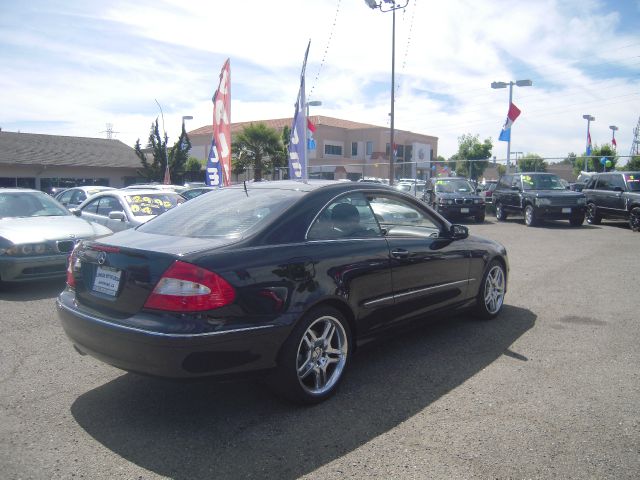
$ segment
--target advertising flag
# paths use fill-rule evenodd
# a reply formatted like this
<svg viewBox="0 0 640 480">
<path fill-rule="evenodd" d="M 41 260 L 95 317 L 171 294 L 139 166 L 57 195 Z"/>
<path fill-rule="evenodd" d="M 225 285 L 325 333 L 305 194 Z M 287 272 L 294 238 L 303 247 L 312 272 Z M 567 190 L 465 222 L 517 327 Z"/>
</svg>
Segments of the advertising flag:
<svg viewBox="0 0 640 480">
<path fill-rule="evenodd" d="M 612 139 L 611 143 L 614 148 L 617 148 L 617 143 L 615 137 L 612 137 Z"/>
<path fill-rule="evenodd" d="M 510 133 L 511 127 L 520 114 L 522 112 L 511 102 L 508 113 L 507 118 L 502 128 L 501 132 L 499 136 L 499 141 L 510 141 Z"/>
<path fill-rule="evenodd" d="M 587 134 L 587 144 L 586 155 L 589 156 L 591 155 L 592 151 L 592 143 L 590 133 L 589 131 Z"/>
<path fill-rule="evenodd" d="M 294 179 L 306 180 L 308 178 L 307 169 L 307 131 L 308 125 L 306 117 L 305 80 L 305 73 L 310 44 L 310 39 L 305 54 L 302 68 L 299 92 L 295 106 L 295 111 L 291 131 L 289 146 L 289 178 Z"/>
<path fill-rule="evenodd" d="M 205 183 L 209 186 L 213 186 L 220 187 L 224 186 L 222 168 L 218 159 L 216 151 L 215 139 L 212 137 L 211 144 L 207 161 L 205 177 Z"/>
<path fill-rule="evenodd" d="M 212 99 L 214 105 L 213 110 L 213 144 L 215 144 L 217 161 L 220 163 L 222 176 L 222 186 L 226 186 L 230 184 L 231 162 L 231 144 L 230 121 L 230 102 L 231 98 L 230 85 L 230 59 L 227 59 L 223 66 L 220 76 L 219 86 Z"/>
</svg>

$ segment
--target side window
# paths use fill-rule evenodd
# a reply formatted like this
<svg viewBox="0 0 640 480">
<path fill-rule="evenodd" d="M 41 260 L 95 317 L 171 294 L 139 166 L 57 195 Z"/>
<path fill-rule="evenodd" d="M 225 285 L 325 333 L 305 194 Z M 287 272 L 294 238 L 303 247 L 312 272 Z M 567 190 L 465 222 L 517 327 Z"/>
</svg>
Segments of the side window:
<svg viewBox="0 0 640 480">
<path fill-rule="evenodd" d="M 609 179 L 609 175 L 599 175 L 598 177 L 597 188 L 600 190 L 611 190 L 612 188 Z"/>
<path fill-rule="evenodd" d="M 621 174 L 612 174 L 611 176 L 610 174 L 611 180 L 611 188 L 614 189 L 618 187 L 624 191 L 625 189 L 626 191 L 624 179 Z"/>
<path fill-rule="evenodd" d="M 438 237 L 440 230 L 440 224 L 426 211 L 407 201 L 393 196 L 381 194 L 368 196 L 369 202 L 377 220 L 385 231 L 387 236 L 391 236 L 426 237 Z"/>
<path fill-rule="evenodd" d="M 70 200 L 72 195 L 75 192 L 71 191 L 66 191 L 68 192 L 63 192 L 59 199 L 59 202 L 64 204 L 64 205 L 68 204 Z"/>
<path fill-rule="evenodd" d="M 75 191 L 71 199 L 70 203 L 75 205 L 79 204 L 86 199 L 86 194 L 85 196 L 84 192 L 79 190 L 80 191 Z"/>
<path fill-rule="evenodd" d="M 323 210 L 314 222 L 310 229 L 307 237 L 309 240 L 382 237 L 382 233 L 379 225 L 364 195 L 358 193 L 336 199 Z"/>
<path fill-rule="evenodd" d="M 115 197 L 105 196 L 100 199 L 96 214 L 107 217 L 111 211 L 123 211 L 123 209 L 119 202 Z"/>
<path fill-rule="evenodd" d="M 82 210 L 84 212 L 95 214 L 97 213 L 98 206 L 100 199 L 95 199 L 87 204 Z"/>
<path fill-rule="evenodd" d="M 503 189 L 509 189 L 511 185 L 512 178 L 510 175 L 506 175 L 501 177 L 496 188 Z"/>
<path fill-rule="evenodd" d="M 513 175 L 513 179 L 511 183 L 511 187 L 517 187 L 521 188 L 522 186 L 520 181 L 521 177 L 519 175 L 515 175 L 514 177 Z"/>
</svg>

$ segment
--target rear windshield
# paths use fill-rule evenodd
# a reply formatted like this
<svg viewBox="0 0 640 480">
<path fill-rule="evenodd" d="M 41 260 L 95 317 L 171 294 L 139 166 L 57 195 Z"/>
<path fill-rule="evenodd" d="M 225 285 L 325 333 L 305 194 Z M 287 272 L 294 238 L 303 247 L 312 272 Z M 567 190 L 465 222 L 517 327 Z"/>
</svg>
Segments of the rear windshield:
<svg viewBox="0 0 640 480">
<path fill-rule="evenodd" d="M 41 192 L 8 192 L 6 193 L 0 193 L 0 218 L 32 217 L 49 216 L 62 216 L 71 215 L 71 213 L 59 203 L 51 197 Z"/>
<path fill-rule="evenodd" d="M 640 191 L 640 172 L 635 173 L 631 174 L 626 174 L 624 175 L 627 186 L 630 191 Z"/>
<path fill-rule="evenodd" d="M 157 193 L 147 193 L 143 195 L 126 195 L 125 199 L 129 206 L 134 216 L 158 215 L 165 212 L 186 200 L 176 193 L 159 192 Z"/>
<path fill-rule="evenodd" d="M 158 217 L 152 222 L 143 225 L 137 229 L 143 232 L 176 236 L 204 238 L 224 237 L 229 238 L 240 238 L 254 233 L 275 218 L 302 197 L 306 193 L 296 190 L 259 188 L 246 191 L 241 188 L 225 188 L 213 195 L 201 195 L 185 203 L 178 208 Z"/>
</svg>

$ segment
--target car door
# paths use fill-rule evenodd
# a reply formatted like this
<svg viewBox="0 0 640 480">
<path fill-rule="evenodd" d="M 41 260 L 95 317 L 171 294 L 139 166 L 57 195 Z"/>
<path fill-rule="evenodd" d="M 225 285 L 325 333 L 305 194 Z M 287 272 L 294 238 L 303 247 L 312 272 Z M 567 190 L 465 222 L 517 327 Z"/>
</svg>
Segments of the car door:
<svg viewBox="0 0 640 480">
<path fill-rule="evenodd" d="M 443 237 L 448 224 L 444 223 L 418 202 L 411 202 L 389 193 L 368 194 L 367 199 L 382 228 L 389 247 L 395 309 L 396 315 L 392 318 L 384 318 L 385 326 L 441 308 L 464 300 L 468 295 L 469 253 L 462 247 L 463 243 Z"/>
<path fill-rule="evenodd" d="M 625 205 L 623 196 L 623 192 L 626 191 L 626 185 L 622 176 L 622 174 L 612 173 L 607 175 L 609 176 L 609 181 L 610 189 L 607 193 L 605 207 L 612 213 L 618 216 L 623 216 L 625 211 Z"/>
<path fill-rule="evenodd" d="M 594 188 L 592 195 L 598 210 L 603 214 L 611 214 L 612 212 L 610 207 L 613 203 L 610 197 L 616 194 L 615 193 L 611 184 L 611 179 L 609 174 L 599 174 L 597 177 L 597 182 Z"/>
<path fill-rule="evenodd" d="M 100 198 L 97 214 L 105 219 L 105 225 L 113 231 L 121 231 L 130 228 L 130 224 L 124 207 L 118 197 L 114 195 L 105 195 Z M 110 218 L 111 212 L 118 212 L 122 214 L 122 218 Z"/>
</svg>

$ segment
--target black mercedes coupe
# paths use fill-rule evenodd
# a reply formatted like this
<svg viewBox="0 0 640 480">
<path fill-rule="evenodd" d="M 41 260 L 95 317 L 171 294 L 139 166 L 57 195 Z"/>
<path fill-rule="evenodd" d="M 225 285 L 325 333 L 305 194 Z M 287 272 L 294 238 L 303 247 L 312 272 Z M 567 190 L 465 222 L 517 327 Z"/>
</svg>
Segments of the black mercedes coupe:
<svg viewBox="0 0 640 480">
<path fill-rule="evenodd" d="M 102 238 L 80 242 L 70 257 L 66 288 L 55 302 L 64 330 L 78 351 L 125 370 L 164 377 L 232 376 L 250 373 L 264 374 L 269 385 L 282 396 L 299 403 L 317 403 L 335 393 L 357 345 L 410 321 L 424 322 L 441 312 L 470 309 L 480 318 L 493 318 L 501 312 L 507 287 L 508 263 L 505 247 L 493 241 L 471 235 L 465 226 L 452 224 L 416 198 L 381 184 L 328 181 L 278 181 L 246 183 L 225 188 L 213 195 L 203 195 L 172 209 L 143 225 Z"/>
</svg>

